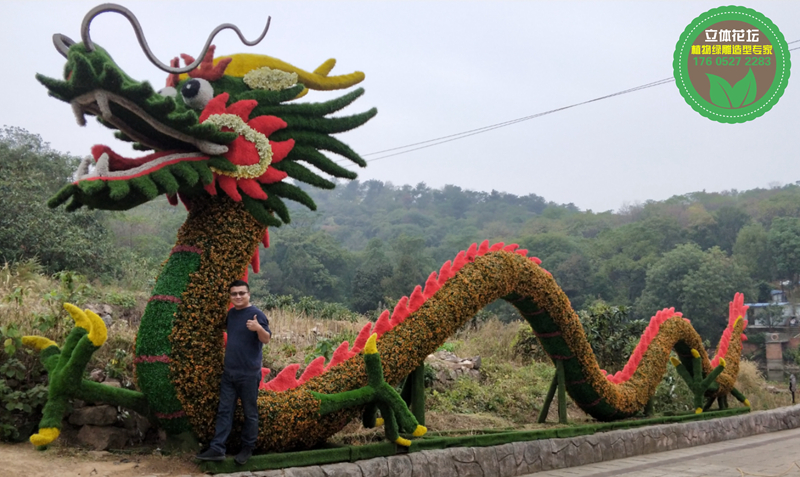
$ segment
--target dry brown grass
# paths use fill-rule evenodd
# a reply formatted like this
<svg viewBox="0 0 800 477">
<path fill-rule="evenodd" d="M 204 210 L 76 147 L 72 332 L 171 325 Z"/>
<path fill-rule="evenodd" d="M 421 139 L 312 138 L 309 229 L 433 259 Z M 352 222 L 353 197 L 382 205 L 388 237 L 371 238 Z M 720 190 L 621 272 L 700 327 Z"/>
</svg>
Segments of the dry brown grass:
<svg viewBox="0 0 800 477">
<path fill-rule="evenodd" d="M 57 286 L 55 280 L 41 274 L 42 268 L 34 261 L 13 264 L 5 263 L 0 270 L 0 325 L 14 325 L 25 334 L 29 334 L 34 330 L 34 316 L 53 312 L 54 307 L 60 306 L 43 299 L 42 295 Z"/>
<path fill-rule="evenodd" d="M 504 323 L 494 317 L 482 323 L 478 324 L 477 328 L 468 327 L 457 332 L 451 341 L 456 341 L 456 352 L 461 356 L 479 356 L 483 359 L 489 358 L 498 361 L 514 361 L 513 344 L 518 331 L 520 322 Z"/>
<path fill-rule="evenodd" d="M 331 353 L 342 341 L 348 341 L 350 346 L 360 330 L 367 323 L 366 319 L 358 322 L 327 320 L 317 320 L 294 312 L 283 310 L 274 310 L 267 312 L 273 337 L 269 345 L 264 348 L 264 366 L 270 368 L 272 376 L 290 364 L 299 363 L 303 369 L 320 342 L 327 340 L 331 346 Z"/>
<path fill-rule="evenodd" d="M 755 363 L 744 359 L 740 362 L 739 374 L 736 384 L 736 388 L 742 392 L 748 399 L 753 410 L 764 410 L 791 405 L 791 395 L 788 390 L 788 387 L 783 383 L 768 382 Z M 729 403 L 739 403 L 734 399 L 729 399 Z"/>
</svg>

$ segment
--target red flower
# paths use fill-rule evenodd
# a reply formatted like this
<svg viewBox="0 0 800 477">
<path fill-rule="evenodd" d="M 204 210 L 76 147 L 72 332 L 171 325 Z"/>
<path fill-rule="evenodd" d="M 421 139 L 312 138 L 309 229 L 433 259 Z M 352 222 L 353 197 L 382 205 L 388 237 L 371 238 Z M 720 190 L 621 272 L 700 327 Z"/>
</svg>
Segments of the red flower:
<svg viewBox="0 0 800 477">
<path fill-rule="evenodd" d="M 258 116 L 249 120 L 250 114 L 258 103 L 254 100 L 240 100 L 227 107 L 228 93 L 222 93 L 214 98 L 206 105 L 199 118 L 200 123 L 210 121 L 225 131 L 239 132 L 239 136 L 228 145 L 228 150 L 223 156 L 237 167 L 237 171 L 226 171 L 214 168 L 214 181 L 204 188 L 209 194 L 216 195 L 215 181 L 235 201 L 242 201 L 239 189 L 254 199 L 265 200 L 268 196 L 261 188 L 260 184 L 268 184 L 278 182 L 287 177 L 286 173 L 270 166 L 285 158 L 294 146 L 294 139 L 279 142 L 265 141 L 272 133 L 288 126 L 283 120 L 274 116 Z"/>
</svg>

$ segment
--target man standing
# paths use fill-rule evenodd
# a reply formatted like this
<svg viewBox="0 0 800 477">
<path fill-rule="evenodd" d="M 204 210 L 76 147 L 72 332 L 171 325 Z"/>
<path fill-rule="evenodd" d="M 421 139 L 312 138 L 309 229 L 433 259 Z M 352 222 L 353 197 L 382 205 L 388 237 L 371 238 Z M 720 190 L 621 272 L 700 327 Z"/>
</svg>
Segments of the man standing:
<svg viewBox="0 0 800 477">
<path fill-rule="evenodd" d="M 262 356 L 262 345 L 268 343 L 271 337 L 268 321 L 264 313 L 250 303 L 249 284 L 242 280 L 236 280 L 229 285 L 230 298 L 233 306 L 227 314 L 226 326 L 228 335 L 220 393 L 220 401 L 216 419 L 216 431 L 208 449 L 195 457 L 200 460 L 211 461 L 220 461 L 225 459 L 226 442 L 232 428 L 234 412 L 237 398 L 241 399 L 244 417 L 241 439 L 242 443 L 242 450 L 235 458 L 236 464 L 244 464 L 250 457 L 255 446 L 258 432 L 258 413 L 257 402 L 258 390 L 261 380 Z"/>
</svg>

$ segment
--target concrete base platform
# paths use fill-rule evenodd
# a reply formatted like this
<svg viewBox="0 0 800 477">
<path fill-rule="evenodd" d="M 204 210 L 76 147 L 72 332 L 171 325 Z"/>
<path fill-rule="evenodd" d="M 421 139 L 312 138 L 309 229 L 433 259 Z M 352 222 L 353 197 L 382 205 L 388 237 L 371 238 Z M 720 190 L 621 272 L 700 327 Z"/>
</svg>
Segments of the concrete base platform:
<svg viewBox="0 0 800 477">
<path fill-rule="evenodd" d="M 800 476 L 800 429 L 793 429 L 690 448 L 558 470 L 540 472 L 524 476 L 547 477 L 698 477 L 704 476 L 725 477 L 758 476 L 785 477 Z"/>
<path fill-rule="evenodd" d="M 700 476 L 749 475 L 736 471 L 741 462 L 732 460 L 733 456 L 748 455 L 740 465 L 751 464 L 754 469 L 773 469 L 765 472 L 752 471 L 751 475 L 774 473 L 774 466 L 785 472 L 789 463 L 800 458 L 800 404 L 768 411 L 760 411 L 724 418 L 597 433 L 589 436 L 521 442 L 490 447 L 463 447 L 410 453 L 361 461 L 264 471 L 244 472 L 226 475 L 233 477 L 293 477 L 298 476 L 335 477 L 507 477 L 534 475 L 543 477 L 612 476 Z M 773 447 L 779 455 L 788 452 L 793 460 L 776 460 Z M 716 465 L 713 471 L 708 467 L 698 473 L 691 469 Z M 732 441 L 743 438 L 756 439 L 752 441 Z M 790 472 L 782 475 L 795 475 Z"/>
</svg>

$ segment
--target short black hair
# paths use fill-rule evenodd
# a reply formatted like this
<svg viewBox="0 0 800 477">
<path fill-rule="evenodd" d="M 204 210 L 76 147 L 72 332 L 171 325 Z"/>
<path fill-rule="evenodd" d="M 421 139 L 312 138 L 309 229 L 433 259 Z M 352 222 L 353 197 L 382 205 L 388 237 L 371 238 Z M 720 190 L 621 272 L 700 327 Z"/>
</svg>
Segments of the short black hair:
<svg viewBox="0 0 800 477">
<path fill-rule="evenodd" d="M 236 280 L 232 282 L 231 282 L 228 288 L 229 292 L 231 288 L 235 287 L 239 287 L 243 286 L 247 287 L 248 293 L 250 290 L 249 285 L 246 281 L 242 280 Z"/>
</svg>

